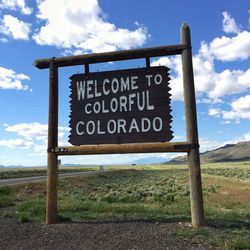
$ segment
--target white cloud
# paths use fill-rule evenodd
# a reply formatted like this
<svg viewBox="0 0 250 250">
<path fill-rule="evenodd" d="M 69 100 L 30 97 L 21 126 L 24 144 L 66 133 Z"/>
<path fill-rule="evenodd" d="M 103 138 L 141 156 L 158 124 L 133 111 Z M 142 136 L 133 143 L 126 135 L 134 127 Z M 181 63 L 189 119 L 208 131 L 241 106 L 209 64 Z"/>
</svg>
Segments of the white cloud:
<svg viewBox="0 0 250 250">
<path fill-rule="evenodd" d="M 36 144 L 35 146 L 34 144 L 33 151 L 33 152 L 28 154 L 28 156 L 46 156 L 47 152 L 47 146 L 45 143 L 41 145 Z"/>
<path fill-rule="evenodd" d="M 250 32 L 248 31 L 242 31 L 242 32 L 233 37 L 228 37 L 224 36 L 215 38 L 209 45 L 210 52 L 217 60 L 224 61 L 247 60 L 250 56 Z"/>
<path fill-rule="evenodd" d="M 76 0 L 72 1 L 68 0 L 63 1 L 59 0 L 49 1 L 51 0 L 46 0 L 42 1 L 38 1 L 38 11 L 37 18 L 46 22 L 33 36 L 33 38 L 39 45 L 52 45 L 64 49 L 64 53 L 71 53 L 76 54 L 90 52 L 101 52 L 122 49 L 128 49 L 142 45 L 148 37 L 146 28 L 137 25 L 136 29 L 132 31 L 128 29 L 116 27 L 115 24 L 110 23 L 106 20 L 105 16 L 100 7 L 97 0 Z"/>
<path fill-rule="evenodd" d="M 14 133 L 21 138 L 0 141 L 0 146 L 6 146 L 12 148 L 20 148 L 25 149 L 29 148 L 30 150 L 29 156 L 41 156 L 46 155 L 47 149 L 47 142 L 48 128 L 47 124 L 43 124 L 36 122 L 32 123 L 22 123 L 11 125 L 6 124 L 4 125 L 5 131 Z M 68 127 L 63 127 L 59 126 L 58 130 L 59 144 L 66 145 L 68 145 L 67 142 L 64 142 L 64 137 L 68 135 L 69 129 Z"/>
<path fill-rule="evenodd" d="M 28 7 L 25 2 L 24 0 L 1 0 L 0 5 L 0 9 L 5 9 L 16 10 L 20 10 L 22 14 L 26 15 L 30 15 L 32 12 L 33 11 L 32 8 Z"/>
<path fill-rule="evenodd" d="M 215 77 L 214 78 L 215 82 L 214 87 L 210 92 L 209 94 L 210 98 L 216 98 L 243 92 L 250 88 L 250 67 L 247 71 L 235 70 L 231 70 L 227 69 L 223 71 L 220 73 L 215 73 Z"/>
<path fill-rule="evenodd" d="M 246 141 L 250 141 L 250 132 L 249 132 L 245 134 L 244 133 L 243 139 Z"/>
<path fill-rule="evenodd" d="M 203 46 L 201 47 L 203 54 L 204 55 L 208 58 L 210 58 L 225 62 L 228 62 L 238 60 L 244 60 L 249 59 L 250 55 L 250 32 L 246 30 L 240 30 L 236 23 L 234 28 L 232 27 L 233 25 L 228 20 L 228 26 L 225 26 L 227 31 L 235 34 L 235 35 L 231 37 L 227 36 L 217 37 L 213 39 L 210 43 L 207 43 L 203 42 Z M 235 20 L 230 17 L 229 13 L 225 12 L 223 12 L 224 18 L 223 22 L 224 24 L 225 17 L 231 18 L 230 20 Z"/>
<path fill-rule="evenodd" d="M 240 112 L 245 112 L 250 111 L 250 95 L 246 95 L 248 96 L 241 97 L 237 100 L 233 101 L 231 105 L 233 110 Z"/>
<path fill-rule="evenodd" d="M 9 139 L 7 140 L 0 140 L 0 146 L 2 146 L 10 148 L 18 148 L 25 149 L 30 148 L 33 144 L 33 142 L 31 141 L 26 140 L 22 139 Z"/>
<path fill-rule="evenodd" d="M 212 141 L 207 138 L 200 138 L 199 141 L 200 147 L 200 151 L 201 153 L 215 149 L 221 146 L 221 142 L 217 141 Z"/>
<path fill-rule="evenodd" d="M 244 92 L 250 88 L 250 68 L 245 71 L 241 70 L 226 69 L 220 72 L 217 72 L 215 66 L 216 60 L 238 60 L 236 59 L 247 60 L 250 56 L 250 32 L 244 31 L 231 38 L 228 37 L 216 38 L 210 43 L 202 42 L 198 54 L 193 56 L 193 63 L 194 75 L 196 94 L 200 103 L 223 103 L 223 97 Z M 170 83 L 172 98 L 174 101 L 179 100 L 183 100 L 182 64 L 180 56 L 175 56 L 173 57 L 164 57 L 152 62 L 152 66 L 163 65 L 170 67 L 171 80 Z"/>
<path fill-rule="evenodd" d="M 209 108 L 208 113 L 208 115 L 216 117 L 220 117 L 221 115 L 221 110 L 217 108 Z"/>
<path fill-rule="evenodd" d="M 223 102 L 221 98 L 225 96 L 243 92 L 250 88 L 250 67 L 247 71 L 235 70 L 231 70 L 227 69 L 221 72 L 216 72 L 214 65 L 214 60 L 205 56 L 202 51 L 202 45 L 199 54 L 193 56 L 193 65 L 194 75 L 196 94 L 200 102 L 211 103 L 219 103 Z M 183 89 L 182 70 L 182 66 L 181 59 L 178 55 L 174 57 L 163 57 L 158 60 L 152 62 L 151 66 L 164 65 L 170 68 L 171 79 L 170 83 L 172 98 L 174 101 L 183 100 Z"/>
<path fill-rule="evenodd" d="M 41 124 L 37 122 L 33 122 L 35 123 L 21 123 L 13 125 L 9 125 L 5 127 L 5 130 L 9 132 L 13 132 L 20 136 L 21 136 L 28 140 L 32 140 L 47 141 L 48 129 L 48 125 L 46 124 Z M 58 135 L 60 139 L 61 138 L 69 131 L 69 128 L 67 127 L 59 127 L 59 131 Z"/>
<path fill-rule="evenodd" d="M 210 151 L 224 146 L 228 144 L 235 144 L 239 142 L 245 141 L 249 141 L 250 139 L 250 132 L 249 132 L 239 137 L 234 138 L 234 139 L 222 142 L 220 141 L 212 141 L 207 138 L 201 138 L 199 139 L 200 147 L 200 152 L 203 153 L 207 151 Z"/>
<path fill-rule="evenodd" d="M 250 95 L 245 95 L 247 96 L 243 96 L 236 100 L 234 100 L 231 104 L 231 110 L 228 111 L 222 110 L 218 108 L 210 108 L 208 113 L 210 116 L 219 117 L 220 117 L 226 120 L 233 120 L 246 119 L 250 120 Z"/>
<path fill-rule="evenodd" d="M 229 13 L 225 11 L 225 12 L 222 13 L 223 17 L 223 31 L 227 33 L 234 33 L 236 34 L 240 33 L 241 30 L 240 29 L 236 23 L 234 18 L 231 17 Z"/>
<path fill-rule="evenodd" d="M 8 39 L 4 37 L 0 37 L 0 42 L 3 43 L 7 43 L 8 41 Z"/>
<path fill-rule="evenodd" d="M 248 96 L 241 97 L 238 99 L 232 102 L 230 111 L 222 111 L 222 118 L 225 119 L 229 120 L 248 119 L 249 121 L 250 117 L 250 95 L 246 95 Z"/>
<path fill-rule="evenodd" d="M 250 10 L 248 10 L 249 16 L 248 23 L 249 21 L 249 28 L 250 26 Z"/>
<path fill-rule="evenodd" d="M 4 15 L 3 19 L 0 24 L 0 34 L 2 34 L 6 36 L 7 37 L 12 37 L 13 39 L 28 40 L 29 40 L 29 34 L 31 31 L 31 25 L 22 21 L 17 18 L 10 15 Z"/>
<path fill-rule="evenodd" d="M 26 80 L 30 80 L 30 79 L 27 75 L 23 74 L 18 74 L 14 71 L 12 69 L 8 69 L 1 67 L 0 68 L 0 89 L 11 89 L 24 90 L 28 90 L 29 88 L 28 86 L 22 83 L 22 81 Z"/>
<path fill-rule="evenodd" d="M 237 144 L 238 142 L 249 141 L 250 141 L 250 132 L 248 132 L 244 134 L 243 135 L 232 139 L 233 140 L 226 141 L 220 146 L 223 146 L 229 144 Z"/>
<path fill-rule="evenodd" d="M 209 54 L 216 59 L 224 62 L 224 61 L 247 60 L 250 56 L 250 32 L 246 30 L 242 31 L 228 12 L 223 12 L 223 30 L 227 33 L 232 33 L 237 35 L 230 37 L 227 36 L 217 37 L 208 44 L 206 44 Z"/>
</svg>

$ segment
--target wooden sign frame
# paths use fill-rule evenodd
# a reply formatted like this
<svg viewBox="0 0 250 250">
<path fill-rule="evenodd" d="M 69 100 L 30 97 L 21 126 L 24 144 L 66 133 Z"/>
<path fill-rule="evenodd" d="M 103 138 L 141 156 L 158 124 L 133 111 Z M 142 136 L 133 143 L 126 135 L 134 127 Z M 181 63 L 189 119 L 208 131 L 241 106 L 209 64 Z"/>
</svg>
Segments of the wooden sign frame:
<svg viewBox="0 0 250 250">
<path fill-rule="evenodd" d="M 108 154 L 139 153 L 166 152 L 186 152 L 188 156 L 189 176 L 191 212 L 192 227 L 201 227 L 204 223 L 204 212 L 201 177 L 198 132 L 194 84 L 191 43 L 190 28 L 185 22 L 181 28 L 181 44 L 151 48 L 140 49 L 90 54 L 57 58 L 39 59 L 34 62 L 34 66 L 40 69 L 49 68 L 49 106 L 48 129 L 48 151 L 47 160 L 48 164 L 47 177 L 46 217 L 46 223 L 51 224 L 57 222 L 57 197 L 58 175 L 58 156 L 63 155 L 75 155 Z M 146 63 L 149 68 L 150 65 L 149 58 L 152 57 L 176 55 L 178 54 L 182 56 L 183 81 L 186 124 L 186 142 L 180 142 L 139 143 L 117 144 L 108 144 L 77 146 L 58 147 L 58 68 L 62 67 L 78 65 L 85 65 L 85 73 L 89 72 L 89 64 L 105 62 L 126 60 L 142 58 L 146 58 Z"/>
</svg>

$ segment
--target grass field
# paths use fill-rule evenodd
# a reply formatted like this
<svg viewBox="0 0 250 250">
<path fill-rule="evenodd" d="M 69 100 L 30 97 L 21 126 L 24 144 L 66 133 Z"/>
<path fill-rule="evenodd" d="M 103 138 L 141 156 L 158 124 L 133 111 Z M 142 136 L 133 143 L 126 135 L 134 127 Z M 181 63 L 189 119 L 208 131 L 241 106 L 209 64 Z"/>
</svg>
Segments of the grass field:
<svg viewBox="0 0 250 250">
<path fill-rule="evenodd" d="M 161 221 L 171 221 L 190 222 L 190 214 L 188 175 L 187 165 L 153 165 L 151 166 L 135 166 L 132 170 L 130 165 L 125 168 L 117 167 L 109 167 L 112 171 L 101 174 L 60 180 L 59 184 L 58 199 L 59 217 L 63 220 L 110 219 L 141 219 Z M 250 161 L 240 163 L 223 163 L 202 165 L 202 175 L 205 212 L 207 228 L 195 229 L 185 227 L 178 232 L 179 236 L 193 240 L 208 240 L 211 245 L 225 249 L 250 249 Z M 15 206 L 16 216 L 22 221 L 36 221 L 43 222 L 45 217 L 45 184 L 37 183 L 10 187 L 0 187 L 0 207 Z M 1 216 L 13 216 L 13 210 L 4 209 Z"/>
</svg>

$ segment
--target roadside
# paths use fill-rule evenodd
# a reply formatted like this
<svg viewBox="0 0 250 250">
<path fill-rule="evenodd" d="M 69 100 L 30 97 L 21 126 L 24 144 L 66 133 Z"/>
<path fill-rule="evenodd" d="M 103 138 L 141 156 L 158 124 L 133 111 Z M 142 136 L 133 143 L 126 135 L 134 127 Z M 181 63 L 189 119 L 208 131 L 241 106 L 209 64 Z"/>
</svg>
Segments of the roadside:
<svg viewBox="0 0 250 250">
<path fill-rule="evenodd" d="M 37 182 L 42 182 L 46 180 L 47 178 L 47 176 L 35 176 L 33 177 L 17 178 L 0 180 L 0 186 L 10 186 L 15 185 L 32 183 Z M 87 175 L 91 175 L 99 173 L 98 171 L 86 171 L 84 172 L 69 173 L 63 174 L 59 174 L 59 178 L 66 178 L 80 176 Z"/>
<path fill-rule="evenodd" d="M 32 177 L 43 176 L 47 175 L 47 168 L 43 167 L 24 167 L 22 168 L 0 168 L 0 180 L 10 179 L 17 178 L 21 178 Z M 59 167 L 58 172 L 60 174 L 62 174 L 79 172 L 98 171 L 98 167 L 88 167 L 80 166 L 78 167 Z"/>
</svg>

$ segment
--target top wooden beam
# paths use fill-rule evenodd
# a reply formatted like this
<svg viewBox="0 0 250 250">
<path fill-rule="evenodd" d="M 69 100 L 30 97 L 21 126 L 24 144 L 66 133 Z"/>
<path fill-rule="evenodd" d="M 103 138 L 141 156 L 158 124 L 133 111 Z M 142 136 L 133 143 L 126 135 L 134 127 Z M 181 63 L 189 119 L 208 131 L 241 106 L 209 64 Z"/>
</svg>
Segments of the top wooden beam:
<svg viewBox="0 0 250 250">
<path fill-rule="evenodd" d="M 179 45 L 159 46 L 161 47 L 146 48 L 130 50 L 115 51 L 111 52 L 97 53 L 87 54 L 74 56 L 70 56 L 54 58 L 54 63 L 59 67 L 73 66 L 78 65 L 98 63 L 105 62 L 118 61 L 150 57 L 165 56 L 181 54 L 183 49 L 187 49 L 187 45 L 181 44 L 177 44 Z M 41 69 L 49 68 L 52 58 L 47 58 L 45 59 L 38 59 L 34 62 L 34 66 Z"/>
</svg>

